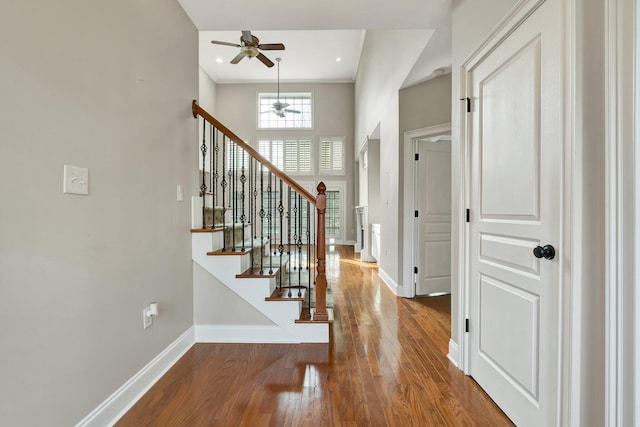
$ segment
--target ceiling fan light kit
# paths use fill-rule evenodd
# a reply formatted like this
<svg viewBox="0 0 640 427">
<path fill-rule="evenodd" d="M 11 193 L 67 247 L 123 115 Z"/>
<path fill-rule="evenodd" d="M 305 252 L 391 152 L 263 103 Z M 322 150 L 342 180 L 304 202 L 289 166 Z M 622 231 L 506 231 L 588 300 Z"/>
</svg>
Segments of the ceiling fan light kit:
<svg viewBox="0 0 640 427">
<path fill-rule="evenodd" d="M 268 67 L 273 67 L 274 63 L 261 52 L 261 50 L 285 50 L 285 45 L 281 43 L 261 44 L 257 36 L 252 35 L 250 30 L 242 30 L 242 34 L 240 38 L 240 44 L 221 41 L 212 40 L 211 43 L 221 45 L 240 48 L 240 53 L 230 61 L 233 64 L 237 64 L 245 57 L 253 58 L 257 57 L 262 63 Z"/>
</svg>

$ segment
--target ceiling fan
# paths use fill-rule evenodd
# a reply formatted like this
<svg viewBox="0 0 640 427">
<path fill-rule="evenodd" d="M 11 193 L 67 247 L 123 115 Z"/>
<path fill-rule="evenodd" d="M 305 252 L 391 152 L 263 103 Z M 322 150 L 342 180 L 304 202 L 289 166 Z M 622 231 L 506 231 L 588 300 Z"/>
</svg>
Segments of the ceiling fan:
<svg viewBox="0 0 640 427">
<path fill-rule="evenodd" d="M 276 58 L 276 62 L 278 63 L 277 71 L 278 69 L 277 80 L 277 101 L 272 104 L 272 110 L 263 111 L 262 113 L 272 112 L 281 118 L 285 118 L 285 113 L 301 114 L 300 111 L 287 108 L 290 104 L 284 102 L 280 102 L 279 95 L 280 95 L 279 88 L 279 65 L 282 58 Z"/>
<path fill-rule="evenodd" d="M 211 43 L 214 44 L 236 47 L 240 47 L 240 53 L 230 61 L 233 64 L 237 64 L 246 56 L 250 58 L 256 57 L 268 67 L 273 67 L 274 63 L 265 56 L 260 50 L 284 50 L 285 48 L 284 44 L 280 43 L 264 44 L 260 44 L 259 40 L 256 36 L 252 35 L 250 30 L 242 30 L 242 35 L 240 38 L 240 44 L 221 41 L 212 40 Z"/>
</svg>

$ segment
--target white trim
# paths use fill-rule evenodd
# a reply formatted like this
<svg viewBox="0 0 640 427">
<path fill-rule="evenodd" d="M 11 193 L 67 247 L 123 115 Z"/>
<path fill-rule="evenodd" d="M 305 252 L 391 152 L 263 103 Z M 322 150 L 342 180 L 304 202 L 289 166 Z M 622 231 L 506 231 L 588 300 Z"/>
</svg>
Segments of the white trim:
<svg viewBox="0 0 640 427">
<path fill-rule="evenodd" d="M 75 427 L 100 427 L 113 425 L 189 350 L 195 342 L 193 326 L 191 327 L 165 349 L 82 420 Z"/>
<path fill-rule="evenodd" d="M 605 65 L 606 157 L 606 269 L 605 298 L 606 302 L 605 385 L 605 421 L 608 426 L 638 425 L 636 392 L 633 385 L 634 365 L 633 357 L 634 347 L 633 319 L 635 290 L 624 283 L 635 283 L 634 270 L 634 221 L 636 197 L 634 161 L 635 133 L 634 122 L 636 94 L 628 89 L 637 87 L 637 79 L 634 73 L 637 58 L 634 29 L 637 21 L 636 1 L 606 0 L 605 5 Z"/>
<path fill-rule="evenodd" d="M 298 343 L 290 335 L 283 332 L 282 328 L 276 325 L 194 325 L 196 343 Z"/>
<path fill-rule="evenodd" d="M 457 343 L 451 339 L 450 338 L 448 347 L 449 349 L 447 356 L 448 359 L 457 367 L 459 367 L 458 360 L 459 353 L 459 349 Z"/>
<path fill-rule="evenodd" d="M 399 286 L 380 266 L 378 270 L 378 275 L 380 278 L 387 286 L 396 296 L 401 296 L 402 292 L 402 286 Z"/>
<path fill-rule="evenodd" d="M 415 209 L 415 184 L 414 180 L 415 166 L 413 141 L 418 138 L 452 133 L 451 132 L 451 122 L 441 124 L 404 132 L 403 182 L 403 253 L 408 255 L 403 257 L 404 259 L 402 267 L 402 286 L 403 292 L 401 296 L 412 299 L 415 295 L 414 268 L 416 264 L 414 223 L 415 219 L 413 213 Z"/>
</svg>

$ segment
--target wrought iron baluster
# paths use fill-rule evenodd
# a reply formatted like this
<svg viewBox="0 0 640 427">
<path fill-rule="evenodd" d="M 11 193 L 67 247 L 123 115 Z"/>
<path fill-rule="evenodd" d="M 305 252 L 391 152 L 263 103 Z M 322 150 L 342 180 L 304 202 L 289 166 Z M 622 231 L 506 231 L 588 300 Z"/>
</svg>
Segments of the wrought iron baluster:
<svg viewBox="0 0 640 427">
<path fill-rule="evenodd" d="M 202 198 L 202 229 L 206 228 L 205 219 L 206 221 L 206 177 L 205 173 L 206 155 L 207 150 L 206 143 L 206 120 L 203 119 L 203 137 L 202 144 L 200 148 L 202 156 L 202 183 L 200 187 Z"/>
<path fill-rule="evenodd" d="M 222 192 L 222 204 L 223 226 L 223 246 L 222 251 L 225 252 L 226 250 L 226 211 L 225 194 L 225 190 L 227 185 L 226 162 L 226 136 L 223 135 L 222 150 L 222 179 L 221 184 Z"/>
<path fill-rule="evenodd" d="M 283 263 L 282 265 L 284 248 L 283 241 L 283 218 L 284 214 L 283 195 L 283 182 L 280 178 L 279 185 L 279 203 L 278 207 L 279 219 L 279 229 L 280 233 L 278 251 L 279 249 L 279 289 L 280 287 L 279 295 L 282 296 L 282 285 Z"/>
<path fill-rule="evenodd" d="M 229 140 L 230 146 L 230 153 L 231 157 L 230 161 L 231 165 L 229 173 L 231 184 L 230 201 L 232 212 L 232 251 L 236 252 L 236 238 L 237 212 L 237 187 L 236 174 L 237 160 L 236 156 L 237 152 L 237 146 L 233 140 Z"/>
<path fill-rule="evenodd" d="M 300 194 L 298 195 L 299 217 L 298 240 L 297 244 L 298 250 L 298 282 L 300 286 L 302 283 L 302 231 L 303 233 L 302 226 L 302 220 L 303 216 L 302 207 L 302 198 Z M 299 286 L 298 297 L 301 297 L 301 289 Z"/>
<path fill-rule="evenodd" d="M 242 226 L 242 239 L 241 250 L 245 252 L 245 225 L 246 221 L 245 206 L 245 184 L 246 180 L 245 171 L 245 159 L 244 150 L 240 151 L 241 159 L 241 173 L 240 177 L 241 187 L 241 204 L 242 209 L 240 218 Z"/>
<path fill-rule="evenodd" d="M 287 275 L 288 279 L 288 296 L 291 297 L 291 202 L 292 190 L 290 186 L 288 186 L 287 211 L 287 250 L 289 270 Z"/>
<path fill-rule="evenodd" d="M 261 234 L 260 245 L 261 243 L 260 255 L 261 253 L 260 260 L 260 275 L 264 274 L 263 262 L 264 260 L 264 219 L 265 215 L 264 206 L 264 166 L 260 163 L 260 190 L 261 208 L 259 214 L 261 221 L 260 226 Z"/>
<path fill-rule="evenodd" d="M 311 290 L 311 272 L 310 268 L 311 254 L 311 250 L 310 215 L 310 202 L 308 201 L 306 202 L 307 212 L 307 223 L 305 229 L 306 229 L 307 243 L 307 257 L 306 266 L 309 291 Z"/>
<path fill-rule="evenodd" d="M 273 257 L 272 248 L 273 237 L 272 214 L 272 206 L 273 202 L 272 189 L 272 172 L 269 170 L 267 191 L 268 195 L 268 211 L 267 215 L 268 225 L 269 251 L 269 274 L 273 274 L 273 266 L 272 261 Z"/>
<path fill-rule="evenodd" d="M 253 175 L 254 160 L 252 157 L 248 157 L 249 162 L 248 166 L 249 194 L 248 200 L 249 206 L 249 214 L 248 219 L 250 222 L 250 230 L 249 234 L 250 242 L 250 247 L 251 251 L 250 256 L 250 270 L 253 275 L 254 269 L 254 259 L 255 225 L 255 214 L 253 213 L 255 208 L 252 197 L 253 193 L 254 185 L 255 185 L 253 181 L 254 173 Z"/>
<path fill-rule="evenodd" d="M 215 207 L 219 206 L 219 202 L 220 192 L 218 188 L 219 170 L 218 172 L 219 149 L 219 133 L 217 130 L 214 134 L 214 140 L 215 146 L 213 150 L 214 164 L 214 171 L 212 171 L 214 179 L 213 194 L 214 194 L 213 198 L 212 203 L 214 207 L 214 215 L 213 224 L 212 228 L 215 228 Z"/>
<path fill-rule="evenodd" d="M 217 135 L 217 129 L 212 125 L 210 125 L 209 160 L 209 193 L 211 193 L 212 215 L 212 229 L 214 228 L 215 218 L 215 209 L 214 192 L 215 190 L 213 184 L 214 179 L 213 174 L 214 144 L 215 138 Z"/>
</svg>

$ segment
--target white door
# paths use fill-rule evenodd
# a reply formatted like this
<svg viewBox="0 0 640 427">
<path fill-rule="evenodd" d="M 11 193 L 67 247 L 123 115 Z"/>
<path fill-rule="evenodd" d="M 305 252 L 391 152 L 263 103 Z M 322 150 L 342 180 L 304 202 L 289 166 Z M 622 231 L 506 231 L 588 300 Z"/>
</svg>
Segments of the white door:
<svg viewBox="0 0 640 427">
<path fill-rule="evenodd" d="M 418 224 L 418 272 L 416 276 L 416 295 L 428 295 L 446 293 L 450 293 L 451 289 L 451 147 L 449 139 L 441 142 L 417 141 L 416 151 L 419 156 L 416 163 L 417 183 L 416 187 L 419 214 L 417 218 Z"/>
<path fill-rule="evenodd" d="M 469 372 L 508 416 L 519 426 L 550 426 L 557 423 L 560 288 L 559 261 L 562 248 L 558 247 L 560 236 L 561 159 L 563 142 L 561 57 L 562 43 L 560 1 L 547 0 L 505 38 L 499 41 L 471 67 L 468 76 L 472 111 L 467 114 L 470 130 L 471 170 L 469 242 L 470 319 L 469 328 Z M 536 258 L 534 248 L 551 244 L 558 252 L 553 259 Z"/>
</svg>

